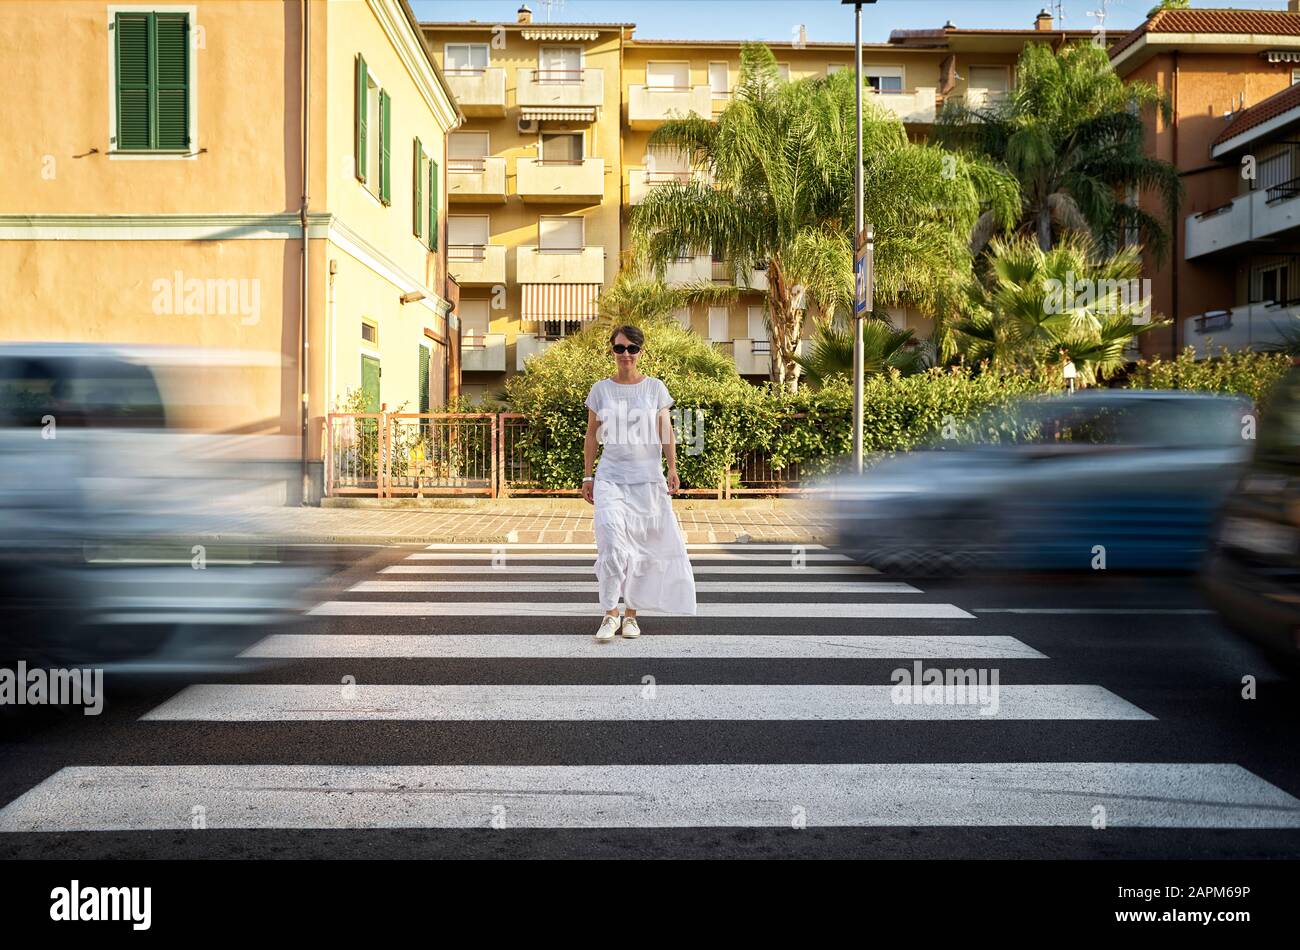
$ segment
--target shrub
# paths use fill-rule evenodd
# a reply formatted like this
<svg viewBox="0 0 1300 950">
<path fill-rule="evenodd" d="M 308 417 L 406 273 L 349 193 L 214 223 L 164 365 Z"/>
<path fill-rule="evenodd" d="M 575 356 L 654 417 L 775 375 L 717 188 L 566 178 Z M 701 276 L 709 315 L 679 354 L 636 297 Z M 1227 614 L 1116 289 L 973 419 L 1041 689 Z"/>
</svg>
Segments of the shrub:
<svg viewBox="0 0 1300 950">
<path fill-rule="evenodd" d="M 1141 360 L 1129 375 L 1126 385 L 1130 388 L 1155 389 L 1173 389 L 1244 395 L 1250 398 L 1258 405 L 1263 405 L 1268 395 L 1291 366 L 1291 357 L 1283 353 L 1265 353 L 1246 351 L 1230 351 L 1224 348 L 1210 359 L 1196 359 L 1195 348 L 1188 346 L 1173 361 L 1155 357 L 1149 361 Z"/>
</svg>

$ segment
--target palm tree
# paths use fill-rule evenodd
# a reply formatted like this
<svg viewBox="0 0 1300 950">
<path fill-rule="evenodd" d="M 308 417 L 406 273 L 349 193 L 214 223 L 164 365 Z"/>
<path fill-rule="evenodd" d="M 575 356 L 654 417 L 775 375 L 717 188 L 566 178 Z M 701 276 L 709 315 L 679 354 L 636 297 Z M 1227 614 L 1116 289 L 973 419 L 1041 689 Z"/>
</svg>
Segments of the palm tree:
<svg viewBox="0 0 1300 950">
<path fill-rule="evenodd" d="M 1159 192 L 1167 219 L 1171 224 L 1183 189 L 1175 166 L 1145 154 L 1141 109 L 1154 105 L 1168 122 L 1172 114 L 1168 100 L 1150 82 L 1123 82 L 1112 69 L 1106 50 L 1085 41 L 1054 52 L 1046 44 L 1028 43 L 1017 62 L 1016 87 L 1006 99 L 975 109 L 953 98 L 945 103 L 934 128 L 937 142 L 997 162 L 1018 180 L 1022 197 L 1016 230 L 1034 235 L 1044 252 L 1066 232 L 1090 233 L 1103 255 L 1128 242 L 1125 237 L 1139 234 L 1160 261 L 1168 250 L 1169 232 L 1164 222 L 1129 199 L 1139 188 Z M 972 233 L 971 252 L 979 254 L 999 228 L 1000 211 L 982 216 Z"/>
<path fill-rule="evenodd" d="M 990 269 L 983 281 L 972 279 L 969 304 L 971 316 L 956 323 L 953 329 L 959 352 L 972 362 L 987 361 L 994 369 L 1011 370 L 1039 368 L 1072 361 L 1085 386 L 1110 376 L 1125 365 L 1124 348 L 1139 334 L 1169 323 L 1145 311 L 1150 301 L 1143 298 L 1137 278 L 1141 270 L 1138 247 L 1129 247 L 1103 258 L 1089 237 L 1069 234 L 1055 247 L 1045 252 L 1032 237 L 996 238 L 990 244 Z"/>
<path fill-rule="evenodd" d="M 760 43 L 742 46 L 740 80 L 732 100 L 716 122 L 694 115 L 668 121 L 652 132 L 648 144 L 681 149 L 706 180 L 664 183 L 632 210 L 631 236 L 658 274 L 683 253 L 708 254 L 730 261 L 740 275 L 762 268 L 767 278 L 765 309 L 773 350 L 773 378 L 779 385 L 797 388 L 800 367 L 794 358 L 807 310 L 814 306 L 826 320 L 849 309 L 853 295 L 855 107 L 853 75 L 848 71 L 792 83 L 779 80 L 772 51 Z M 966 280 L 971 261 L 965 238 L 985 208 L 1009 224 L 1020 207 L 1014 181 L 981 159 L 949 154 L 935 146 L 910 143 L 899 118 L 869 107 L 863 121 L 866 218 L 875 228 L 875 304 L 890 307 L 905 298 L 932 311 Z"/>
<path fill-rule="evenodd" d="M 897 330 L 889 324 L 884 312 L 878 312 L 862 322 L 864 362 L 864 376 L 878 375 L 893 369 L 904 375 L 912 375 L 924 369 L 929 362 L 930 350 L 925 344 L 918 345 L 910 329 Z M 836 377 L 852 377 L 854 340 L 848 321 L 819 321 L 808 355 L 794 358 L 809 382 L 821 386 Z"/>
</svg>

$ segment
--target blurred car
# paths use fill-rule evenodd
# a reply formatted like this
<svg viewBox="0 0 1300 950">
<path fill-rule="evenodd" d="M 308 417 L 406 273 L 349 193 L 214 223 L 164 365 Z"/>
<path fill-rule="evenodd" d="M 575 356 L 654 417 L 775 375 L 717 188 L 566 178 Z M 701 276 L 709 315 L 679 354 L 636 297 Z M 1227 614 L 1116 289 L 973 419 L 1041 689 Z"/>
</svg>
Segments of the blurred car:
<svg viewBox="0 0 1300 950">
<path fill-rule="evenodd" d="M 301 613 L 303 591 L 319 577 L 316 568 L 289 563 L 272 542 L 229 543 L 236 514 L 251 500 L 285 499 L 287 482 L 296 473 L 277 438 L 208 431 L 194 427 L 206 402 L 230 399 L 252 363 L 277 374 L 279 358 L 179 348 L 54 344 L 13 344 L 0 347 L 0 659 L 61 666 L 93 664 L 112 671 L 182 673 L 224 668 L 248 642 Z"/>
<path fill-rule="evenodd" d="M 1201 578 L 1204 593 L 1229 627 L 1251 639 L 1276 656 L 1294 661 L 1300 654 L 1300 369 L 1292 369 L 1275 390 L 1261 419 L 1256 447 L 1251 463 L 1227 501 L 1215 528 Z"/>
<path fill-rule="evenodd" d="M 995 570 L 1148 569 L 1195 570 L 1204 552 L 1214 515 L 1249 456 L 1249 440 L 1242 435 L 1252 404 L 1243 398 L 1172 391 L 1090 390 L 1073 395 L 1032 398 L 983 414 L 961 432 L 955 424 L 929 447 L 887 458 L 857 476 L 842 478 L 829 493 L 840 546 L 854 557 L 880 569 L 923 574 Z"/>
</svg>

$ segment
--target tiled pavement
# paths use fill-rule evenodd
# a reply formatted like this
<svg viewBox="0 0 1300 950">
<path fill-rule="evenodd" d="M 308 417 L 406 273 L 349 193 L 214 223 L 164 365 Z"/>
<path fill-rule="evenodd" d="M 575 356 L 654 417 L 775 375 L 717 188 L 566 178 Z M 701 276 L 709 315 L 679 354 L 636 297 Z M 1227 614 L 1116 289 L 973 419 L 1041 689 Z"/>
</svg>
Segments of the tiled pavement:
<svg viewBox="0 0 1300 950">
<path fill-rule="evenodd" d="M 287 542 L 347 543 L 391 543 L 412 542 L 593 543 L 592 507 L 579 499 L 528 498 L 493 500 L 447 500 L 432 503 L 438 507 L 381 507 L 372 501 L 364 507 L 283 507 L 247 509 L 228 521 L 223 536 L 269 538 Z M 724 501 L 682 498 L 672 502 L 687 543 L 751 541 L 755 542 L 824 543 L 830 539 L 830 522 L 823 507 L 814 501 L 801 499 L 751 499 Z"/>
</svg>

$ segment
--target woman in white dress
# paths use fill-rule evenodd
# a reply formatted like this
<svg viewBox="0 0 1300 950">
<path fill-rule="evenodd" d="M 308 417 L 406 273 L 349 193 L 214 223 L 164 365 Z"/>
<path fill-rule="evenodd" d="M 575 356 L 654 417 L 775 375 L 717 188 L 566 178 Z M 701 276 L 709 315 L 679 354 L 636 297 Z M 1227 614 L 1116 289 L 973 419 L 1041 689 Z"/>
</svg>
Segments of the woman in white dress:
<svg viewBox="0 0 1300 950">
<path fill-rule="evenodd" d="M 589 409 L 584 451 L 583 498 L 594 505 L 593 523 L 597 553 L 595 564 L 601 609 L 606 613 L 595 636 L 597 641 L 610 641 L 620 630 L 618 603 L 621 596 L 625 609 L 620 632 L 625 639 L 639 636 L 638 610 L 694 615 L 697 611 L 693 571 L 670 498 L 679 488 L 673 429 L 668 409 L 674 402 L 662 380 L 641 374 L 636 367 L 644 346 L 644 334 L 634 326 L 618 326 L 609 337 L 617 372 L 593 385 L 584 403 Z M 593 473 L 598 439 L 604 446 L 598 466 Z M 667 477 L 663 470 L 663 456 L 667 456 Z"/>
</svg>

